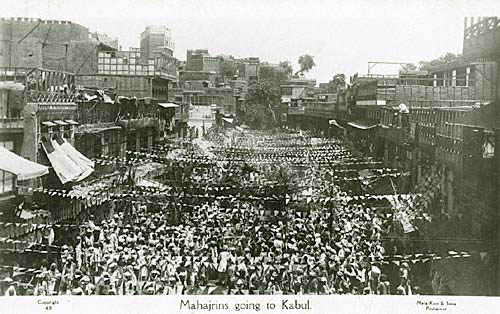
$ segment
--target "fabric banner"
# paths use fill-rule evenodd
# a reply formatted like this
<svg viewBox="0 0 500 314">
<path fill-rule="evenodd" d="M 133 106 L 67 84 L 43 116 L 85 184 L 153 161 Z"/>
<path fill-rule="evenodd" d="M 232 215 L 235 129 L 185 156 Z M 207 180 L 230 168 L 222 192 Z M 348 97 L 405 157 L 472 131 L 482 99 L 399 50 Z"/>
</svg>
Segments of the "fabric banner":
<svg viewBox="0 0 500 314">
<path fill-rule="evenodd" d="M 59 136 L 57 136 L 55 141 L 65 154 L 77 165 L 82 171 L 78 178 L 74 181 L 80 181 L 84 179 L 90 175 L 94 171 L 95 163 L 82 154 L 77 150 L 69 143 L 64 139 Z"/>
<path fill-rule="evenodd" d="M 59 178 L 63 184 L 72 181 L 76 181 L 80 176 L 83 172 L 77 164 L 67 156 L 61 148 L 56 141 L 52 141 L 42 140 L 42 146 L 56 174 Z"/>
<path fill-rule="evenodd" d="M 0 169 L 4 171 L 12 173 L 16 175 L 18 181 L 26 180 L 42 176 L 48 173 L 48 167 L 39 164 L 23 158 L 3 147 L 0 147 Z"/>
</svg>

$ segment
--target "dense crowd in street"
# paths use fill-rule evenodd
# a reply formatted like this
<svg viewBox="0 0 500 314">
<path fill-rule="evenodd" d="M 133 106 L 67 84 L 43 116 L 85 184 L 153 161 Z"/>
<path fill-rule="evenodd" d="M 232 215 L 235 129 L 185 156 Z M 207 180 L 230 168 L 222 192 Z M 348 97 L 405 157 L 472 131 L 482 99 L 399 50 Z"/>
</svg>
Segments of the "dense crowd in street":
<svg viewBox="0 0 500 314">
<path fill-rule="evenodd" d="M 271 135 L 267 134 L 235 135 L 228 139 L 217 133 L 207 135 L 210 145 L 201 150 L 186 152 L 180 157 L 184 167 L 191 167 L 179 179 L 186 185 L 199 185 L 205 183 L 213 188 L 232 182 L 238 186 L 260 186 L 247 194 L 262 195 L 269 187 L 269 196 L 276 197 L 276 186 L 286 186 L 285 190 L 278 190 L 283 197 L 272 201 L 244 198 L 241 193 L 231 198 L 210 197 L 193 200 L 188 204 L 177 201 L 176 214 L 172 219 L 171 208 L 163 203 L 154 210 L 145 203 L 132 204 L 101 221 L 89 220 L 79 228 L 76 241 L 62 246 L 60 257 L 42 263 L 40 270 L 31 280 L 24 294 L 45 295 L 128 295 L 147 294 L 151 295 L 206 294 L 399 294 L 406 295 L 418 293 L 412 284 L 409 264 L 402 263 L 396 273 L 386 274 L 381 265 L 385 252 L 381 238 L 390 228 L 390 223 L 381 212 L 365 203 L 359 204 L 348 202 L 346 193 L 325 175 L 329 170 L 319 164 L 326 161 L 333 163 L 351 159 L 349 154 L 337 141 L 317 139 L 313 146 L 310 137 L 294 133 Z M 327 204 L 308 202 L 312 198 L 326 196 L 333 200 Z M 10 295 L 19 293 L 12 284 L 5 294 Z M 198 162 L 211 167 L 197 167 Z M 240 160 L 232 163 L 226 161 Z"/>
</svg>

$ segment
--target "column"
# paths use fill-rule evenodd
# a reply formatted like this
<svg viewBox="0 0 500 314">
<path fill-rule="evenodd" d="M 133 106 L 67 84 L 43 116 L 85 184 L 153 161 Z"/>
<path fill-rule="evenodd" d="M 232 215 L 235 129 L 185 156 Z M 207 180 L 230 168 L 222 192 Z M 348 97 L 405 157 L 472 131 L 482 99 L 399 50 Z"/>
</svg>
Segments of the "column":
<svg viewBox="0 0 500 314">
<path fill-rule="evenodd" d="M 137 132 L 136 130 L 136 140 L 135 151 L 139 152 L 140 150 L 140 134 L 141 136 L 140 128 Z"/>
<path fill-rule="evenodd" d="M 151 129 L 148 129 L 148 137 L 147 141 L 148 141 L 147 145 L 147 149 L 148 153 L 151 153 L 153 144 L 153 133 Z"/>
<path fill-rule="evenodd" d="M 454 211 L 454 200 L 453 181 L 453 170 L 450 169 L 448 172 L 447 179 L 447 204 L 448 213 L 450 213 Z"/>
</svg>

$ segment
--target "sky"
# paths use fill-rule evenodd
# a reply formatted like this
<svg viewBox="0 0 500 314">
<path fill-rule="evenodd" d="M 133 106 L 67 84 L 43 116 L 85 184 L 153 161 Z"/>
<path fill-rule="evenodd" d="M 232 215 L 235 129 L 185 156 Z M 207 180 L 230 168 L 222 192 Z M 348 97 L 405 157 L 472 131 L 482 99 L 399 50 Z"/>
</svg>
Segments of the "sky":
<svg viewBox="0 0 500 314">
<path fill-rule="evenodd" d="M 186 60 L 186 49 L 208 49 L 211 55 L 225 54 L 237 57 L 260 57 L 261 61 L 276 62 L 289 60 L 297 71 L 299 56 L 307 53 L 314 56 L 316 66 L 306 76 L 325 83 L 337 73 L 345 73 L 348 77 L 356 73 L 367 74 L 368 61 L 408 62 L 413 63 L 436 58 L 448 52 L 461 53 L 463 44 L 464 16 L 500 16 L 500 2 L 496 0 L 455 1 L 437 0 L 345 0 L 271 0 L 120 0 L 1 0 L 1 17 L 28 17 L 59 20 L 68 20 L 88 27 L 90 31 L 96 31 L 116 37 L 124 50 L 139 46 L 140 34 L 147 25 L 164 25 L 170 28 L 175 45 L 174 55 L 181 60 Z M 388 74 L 397 73 L 399 66 L 377 65 L 370 73 Z"/>
</svg>

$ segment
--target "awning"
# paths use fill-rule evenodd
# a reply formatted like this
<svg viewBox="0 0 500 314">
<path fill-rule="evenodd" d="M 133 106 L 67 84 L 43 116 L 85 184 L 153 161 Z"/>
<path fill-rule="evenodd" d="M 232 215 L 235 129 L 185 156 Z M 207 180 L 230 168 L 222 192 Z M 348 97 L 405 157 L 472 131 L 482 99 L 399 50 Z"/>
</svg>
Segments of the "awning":
<svg viewBox="0 0 500 314">
<path fill-rule="evenodd" d="M 223 121 L 224 119 L 224 121 L 229 123 L 232 124 L 234 120 L 235 119 L 229 118 L 222 118 Z"/>
<path fill-rule="evenodd" d="M 69 123 L 67 124 L 75 125 L 79 125 L 79 123 L 73 120 L 65 120 L 65 122 Z"/>
<path fill-rule="evenodd" d="M 95 163 L 82 154 L 71 145 L 66 139 L 62 138 L 58 135 L 57 134 L 56 140 L 57 142 L 68 156 L 78 164 L 82 169 L 87 170 L 87 168 L 93 168 L 95 167 Z"/>
<path fill-rule="evenodd" d="M 366 118 L 362 119 L 360 119 L 355 121 L 349 122 L 348 123 L 350 126 L 358 129 L 365 130 L 376 128 L 379 124 L 374 120 Z"/>
<path fill-rule="evenodd" d="M 174 103 L 158 103 L 158 105 L 164 108 L 174 108 L 179 107 L 179 105 Z"/>
<path fill-rule="evenodd" d="M 57 124 L 56 124 L 51 121 L 45 121 L 43 122 L 40 123 L 46 126 L 51 127 L 57 126 Z"/>
<path fill-rule="evenodd" d="M 95 164 L 80 153 L 64 139 L 63 139 L 58 136 L 55 140 L 42 140 L 42 146 L 45 151 L 50 162 L 57 175 L 63 184 L 71 181 L 76 182 L 80 181 L 89 176 L 94 171 L 93 166 Z"/>
<path fill-rule="evenodd" d="M 69 124 L 61 120 L 54 120 L 55 121 L 52 121 L 58 125 L 60 125 L 65 126 Z"/>
<path fill-rule="evenodd" d="M 14 174 L 16 175 L 19 181 L 26 180 L 42 176 L 49 172 L 48 167 L 39 164 L 26 159 L 14 153 L 3 147 L 0 147 L 0 169 Z"/>
<path fill-rule="evenodd" d="M 344 129 L 344 127 L 340 126 L 336 120 L 332 119 L 333 120 L 329 120 L 329 125 L 332 125 L 342 129 Z"/>
</svg>

